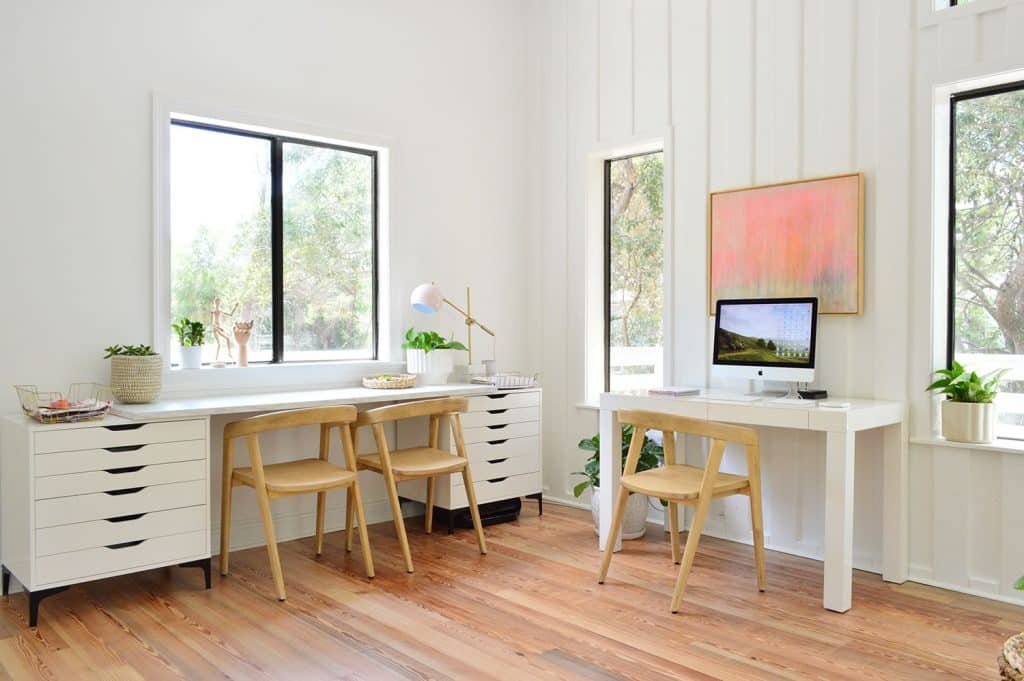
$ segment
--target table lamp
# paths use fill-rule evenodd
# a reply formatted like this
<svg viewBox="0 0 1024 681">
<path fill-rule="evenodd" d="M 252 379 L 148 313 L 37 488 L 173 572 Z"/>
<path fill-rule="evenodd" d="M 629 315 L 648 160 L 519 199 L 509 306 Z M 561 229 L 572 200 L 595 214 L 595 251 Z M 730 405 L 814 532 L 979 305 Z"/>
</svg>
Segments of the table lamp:
<svg viewBox="0 0 1024 681">
<path fill-rule="evenodd" d="M 443 304 L 447 304 L 458 312 L 465 318 L 468 340 L 467 344 L 469 364 L 472 365 L 472 326 L 475 325 L 494 338 L 496 333 L 485 325 L 481 323 L 471 315 L 470 290 L 468 286 L 466 290 L 466 305 L 464 309 L 455 304 L 444 296 L 439 286 L 432 282 L 419 285 L 413 290 L 410 300 L 413 309 L 424 314 L 433 314 L 439 311 Z"/>
</svg>

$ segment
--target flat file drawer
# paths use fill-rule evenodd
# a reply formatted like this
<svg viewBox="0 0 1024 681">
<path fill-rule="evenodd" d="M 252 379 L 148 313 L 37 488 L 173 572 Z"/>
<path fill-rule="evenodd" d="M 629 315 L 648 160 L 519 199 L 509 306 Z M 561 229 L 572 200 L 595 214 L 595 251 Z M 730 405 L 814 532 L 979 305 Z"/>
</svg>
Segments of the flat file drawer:
<svg viewBox="0 0 1024 681">
<path fill-rule="evenodd" d="M 467 445 L 467 452 L 470 462 L 474 464 L 479 461 L 485 461 L 503 458 L 538 455 L 539 451 L 539 438 L 535 436 L 530 437 L 516 438 L 483 442 Z"/>
<path fill-rule="evenodd" d="M 537 473 L 540 469 L 540 451 L 535 447 L 531 455 L 501 458 L 481 461 L 475 461 L 471 463 L 470 470 L 475 485 L 480 481 L 512 476 L 529 473 Z M 462 486 L 464 482 L 461 474 L 453 474 L 451 480 L 455 485 Z"/>
<path fill-rule="evenodd" d="M 41 528 L 168 509 L 207 504 L 208 482 L 203 479 L 193 481 L 151 486 L 117 491 L 124 493 L 103 492 L 42 500 L 35 502 L 36 527 Z"/>
<path fill-rule="evenodd" d="M 38 432 L 35 435 L 35 454 L 105 448 L 154 443 L 204 439 L 206 434 L 206 420 L 196 419 L 195 420 L 113 425 Z"/>
<path fill-rule="evenodd" d="M 44 556 L 123 543 L 140 539 L 146 539 L 207 529 L 208 511 L 207 506 L 194 506 L 183 508 L 130 515 L 116 518 L 57 526 L 36 530 L 35 556 Z"/>
<path fill-rule="evenodd" d="M 538 406 L 506 409 L 501 408 L 489 411 L 462 414 L 461 419 L 463 429 L 534 421 L 539 421 L 540 417 Z"/>
<path fill-rule="evenodd" d="M 474 479 L 474 486 L 478 504 L 486 503 L 491 501 L 514 498 L 541 491 L 541 477 L 540 472 L 507 477 L 494 480 L 484 480 Z M 463 485 L 451 487 L 451 508 L 455 509 L 468 507 L 468 503 Z"/>
<path fill-rule="evenodd" d="M 199 531 L 124 543 L 36 558 L 36 581 L 41 585 L 57 582 L 81 580 L 146 566 L 180 562 L 207 555 L 209 537 L 207 531 Z"/>
<path fill-rule="evenodd" d="M 467 445 L 485 442 L 492 442 L 514 438 L 528 437 L 539 435 L 540 425 L 538 421 L 530 421 L 499 426 L 464 428 L 464 437 Z"/>
<path fill-rule="evenodd" d="M 35 483 L 37 500 L 100 492 L 194 480 L 205 480 L 207 476 L 207 465 L 205 459 L 172 463 L 128 467 L 36 478 Z"/>
<path fill-rule="evenodd" d="M 91 471 L 101 471 L 107 469 L 195 460 L 206 460 L 206 444 L 203 439 L 177 442 L 137 445 L 37 455 L 34 459 L 34 472 L 36 476 L 49 476 Z"/>
<path fill-rule="evenodd" d="M 509 391 L 490 395 L 468 397 L 468 413 L 501 409 L 509 409 L 534 406 L 540 405 L 540 393 L 535 391 L 531 392 L 513 392 Z"/>
</svg>

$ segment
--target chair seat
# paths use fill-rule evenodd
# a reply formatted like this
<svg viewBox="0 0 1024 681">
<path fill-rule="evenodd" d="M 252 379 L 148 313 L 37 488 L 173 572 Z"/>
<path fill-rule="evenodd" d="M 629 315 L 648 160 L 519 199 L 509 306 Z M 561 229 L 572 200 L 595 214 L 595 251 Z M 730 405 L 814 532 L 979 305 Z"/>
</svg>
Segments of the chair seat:
<svg viewBox="0 0 1024 681">
<path fill-rule="evenodd" d="M 301 493 L 335 488 L 350 484 L 355 477 L 356 473 L 319 459 L 305 459 L 263 466 L 268 492 L 282 494 Z M 233 474 L 236 484 L 242 484 L 252 487 L 256 485 L 251 467 L 233 469 Z"/>
<path fill-rule="evenodd" d="M 698 498 L 704 473 L 703 468 L 686 465 L 670 465 L 622 477 L 621 482 L 622 486 L 631 491 L 657 498 L 679 501 Z M 713 496 L 733 494 L 749 486 L 749 478 L 719 471 L 713 490 Z"/>
<path fill-rule="evenodd" d="M 423 477 L 460 471 L 468 464 L 466 459 L 452 454 L 443 450 L 429 447 L 420 447 L 391 451 L 390 456 L 392 469 L 396 475 L 404 477 Z M 376 453 L 359 457 L 358 462 L 360 467 L 382 472 L 382 467 L 380 455 Z"/>
</svg>

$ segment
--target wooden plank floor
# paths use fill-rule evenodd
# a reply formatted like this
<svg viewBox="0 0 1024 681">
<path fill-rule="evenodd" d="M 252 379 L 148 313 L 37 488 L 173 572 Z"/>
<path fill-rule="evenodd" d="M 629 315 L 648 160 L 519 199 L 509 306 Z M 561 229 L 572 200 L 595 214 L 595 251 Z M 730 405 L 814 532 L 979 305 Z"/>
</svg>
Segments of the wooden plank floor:
<svg viewBox="0 0 1024 681">
<path fill-rule="evenodd" d="M 706 537 L 701 544 L 681 614 L 667 612 L 675 574 L 664 533 L 655 527 L 614 559 L 606 586 L 594 581 L 599 559 L 589 513 L 549 505 L 542 519 L 529 501 L 519 522 L 488 527 L 489 556 L 478 555 L 471 531 L 426 536 L 418 519 L 409 523 L 416 575 L 405 574 L 391 524 L 377 524 L 370 532 L 378 576 L 365 580 L 358 548 L 346 557 L 341 532 L 329 535 L 323 559 L 313 560 L 311 539 L 281 544 L 289 601 L 275 600 L 264 548 L 233 553 L 231 577 L 215 579 L 212 591 L 203 590 L 198 569 L 157 570 L 78 586 L 43 602 L 39 629 L 27 629 L 25 595 L 18 593 L 0 603 L 0 678 L 87 679 L 623 679 L 995 679 L 995 657 L 1003 639 L 1024 629 L 1024 609 L 915 584 L 891 585 L 870 574 L 855 573 L 854 610 L 842 615 L 821 609 L 822 566 L 814 561 L 768 552 L 768 593 L 756 592 L 750 547 Z"/>
</svg>

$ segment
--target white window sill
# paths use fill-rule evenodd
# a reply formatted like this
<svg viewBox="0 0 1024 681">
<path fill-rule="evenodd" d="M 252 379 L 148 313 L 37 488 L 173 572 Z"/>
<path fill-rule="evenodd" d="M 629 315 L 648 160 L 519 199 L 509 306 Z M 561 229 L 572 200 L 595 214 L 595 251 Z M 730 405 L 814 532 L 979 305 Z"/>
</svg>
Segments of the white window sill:
<svg viewBox="0 0 1024 681">
<path fill-rule="evenodd" d="M 954 442 L 941 437 L 914 437 L 909 440 L 911 444 L 934 446 L 980 451 L 1024 454 L 1024 441 L 1019 440 L 999 439 L 987 444 L 978 444 Z"/>
<path fill-rule="evenodd" d="M 317 362 L 277 364 L 256 364 L 245 367 L 230 366 L 223 368 L 204 367 L 197 370 L 193 369 L 169 368 L 164 372 L 164 383 L 162 395 L 166 397 L 190 395 L 253 392 L 268 390 L 301 390 L 358 385 L 363 377 L 385 373 L 398 373 L 405 370 L 405 361 L 367 360 L 361 361 Z"/>
</svg>

